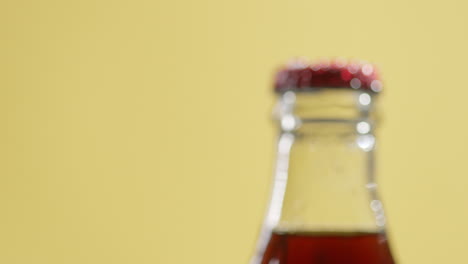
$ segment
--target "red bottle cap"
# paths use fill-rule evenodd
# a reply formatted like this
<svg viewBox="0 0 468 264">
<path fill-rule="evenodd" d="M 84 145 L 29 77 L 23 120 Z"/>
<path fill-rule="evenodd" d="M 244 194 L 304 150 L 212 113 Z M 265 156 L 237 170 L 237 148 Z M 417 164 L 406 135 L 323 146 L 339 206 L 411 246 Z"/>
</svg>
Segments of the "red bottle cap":
<svg viewBox="0 0 468 264">
<path fill-rule="evenodd" d="M 369 91 L 377 93 L 382 90 L 382 83 L 379 78 L 376 67 L 372 64 L 362 62 L 352 61 L 347 62 L 342 60 L 324 61 L 312 63 L 307 63 L 301 60 L 293 60 L 277 72 L 274 88 L 276 92 L 281 93 L 288 91 L 305 91 L 320 88 L 349 88 Z"/>
</svg>

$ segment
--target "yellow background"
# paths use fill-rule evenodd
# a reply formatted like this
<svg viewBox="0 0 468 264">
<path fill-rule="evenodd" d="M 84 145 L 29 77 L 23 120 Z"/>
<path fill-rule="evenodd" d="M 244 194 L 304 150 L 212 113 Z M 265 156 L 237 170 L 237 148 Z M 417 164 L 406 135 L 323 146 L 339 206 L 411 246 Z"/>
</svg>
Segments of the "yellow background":
<svg viewBox="0 0 468 264">
<path fill-rule="evenodd" d="M 272 74 L 278 65 L 293 56 L 337 56 L 361 58 L 380 64 L 387 90 L 382 98 L 385 119 L 379 131 L 379 174 L 390 222 L 393 248 L 401 264 L 467 263 L 468 219 L 467 134 L 468 90 L 466 78 L 468 35 L 467 1 L 458 0 L 435 1 L 379 0 L 331 1 L 292 0 L 286 1 L 247 0 L 154 1 L 103 1 L 1 0 L 0 8 L 0 264 L 162 263 L 238 264 L 246 262 L 251 252 L 266 203 L 273 158 L 275 131 L 269 119 L 274 98 L 270 91 Z"/>
</svg>

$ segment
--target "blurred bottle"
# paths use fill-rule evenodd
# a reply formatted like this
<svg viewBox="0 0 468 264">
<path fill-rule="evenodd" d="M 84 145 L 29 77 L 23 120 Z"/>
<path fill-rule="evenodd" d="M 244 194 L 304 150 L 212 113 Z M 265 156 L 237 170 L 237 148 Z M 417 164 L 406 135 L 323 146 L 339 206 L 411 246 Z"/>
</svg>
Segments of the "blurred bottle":
<svg viewBox="0 0 468 264">
<path fill-rule="evenodd" d="M 376 121 L 375 101 L 382 85 L 372 64 L 350 63 L 339 61 L 311 64 L 295 61 L 279 71 L 276 77 L 275 90 L 278 95 L 278 102 L 275 114 L 279 123 L 280 132 L 277 149 L 277 160 L 271 200 L 260 236 L 257 251 L 252 260 L 253 264 L 394 264 L 385 232 L 386 220 L 382 204 L 378 196 L 374 172 L 374 152 L 376 141 L 373 133 Z"/>
</svg>

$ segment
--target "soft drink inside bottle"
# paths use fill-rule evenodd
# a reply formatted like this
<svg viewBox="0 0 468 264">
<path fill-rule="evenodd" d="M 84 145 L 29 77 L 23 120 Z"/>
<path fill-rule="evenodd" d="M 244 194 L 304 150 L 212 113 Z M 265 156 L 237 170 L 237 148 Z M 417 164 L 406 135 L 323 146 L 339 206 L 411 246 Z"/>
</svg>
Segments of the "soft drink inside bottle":
<svg viewBox="0 0 468 264">
<path fill-rule="evenodd" d="M 262 259 L 262 264 L 393 264 L 394 262 L 389 249 L 385 235 L 376 233 L 273 233 L 271 239 Z"/>
</svg>

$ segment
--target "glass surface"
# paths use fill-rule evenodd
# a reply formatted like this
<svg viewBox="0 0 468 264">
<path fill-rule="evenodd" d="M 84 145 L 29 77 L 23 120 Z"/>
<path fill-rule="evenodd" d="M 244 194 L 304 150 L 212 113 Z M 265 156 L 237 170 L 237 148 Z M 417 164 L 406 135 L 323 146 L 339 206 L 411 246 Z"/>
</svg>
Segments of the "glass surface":
<svg viewBox="0 0 468 264">
<path fill-rule="evenodd" d="M 290 91 L 280 96 L 275 114 L 279 122 L 280 131 L 276 169 L 271 200 L 261 235 L 257 254 L 251 263 L 302 264 L 312 264 L 316 263 L 329 264 L 341 263 L 378 264 L 394 263 L 385 234 L 386 219 L 381 202 L 378 197 L 374 173 L 374 152 L 376 141 L 373 133 L 376 121 L 375 101 L 376 97 L 369 93 L 360 91 L 339 89 L 323 89 L 318 91 L 294 94 Z"/>
</svg>

